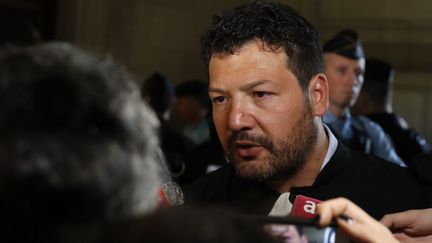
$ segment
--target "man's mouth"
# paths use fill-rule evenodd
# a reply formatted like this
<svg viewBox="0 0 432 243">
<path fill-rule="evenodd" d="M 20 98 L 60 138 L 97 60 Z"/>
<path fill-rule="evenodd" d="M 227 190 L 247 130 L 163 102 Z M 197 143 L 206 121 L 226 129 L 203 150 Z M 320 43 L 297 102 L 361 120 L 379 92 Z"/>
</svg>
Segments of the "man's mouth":
<svg viewBox="0 0 432 243">
<path fill-rule="evenodd" d="M 258 144 L 250 142 L 245 141 L 235 142 L 235 153 L 240 157 L 256 157 L 256 155 L 264 148 Z"/>
</svg>

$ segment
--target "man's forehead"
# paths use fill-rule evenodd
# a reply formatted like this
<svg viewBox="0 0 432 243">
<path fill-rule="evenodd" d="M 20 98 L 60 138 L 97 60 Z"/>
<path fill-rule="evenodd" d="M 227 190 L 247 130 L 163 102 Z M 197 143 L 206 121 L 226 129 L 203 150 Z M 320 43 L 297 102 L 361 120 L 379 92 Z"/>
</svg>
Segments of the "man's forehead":
<svg viewBox="0 0 432 243">
<path fill-rule="evenodd" d="M 250 41 L 245 43 L 241 46 L 237 48 L 232 52 L 217 52 L 213 54 L 210 59 L 209 64 L 208 71 L 212 74 L 212 69 L 219 68 L 228 69 L 232 70 L 236 68 L 244 69 L 245 68 L 256 69 L 263 68 L 267 69 L 277 67 L 281 65 L 289 71 L 291 71 L 288 66 L 288 57 L 285 52 L 283 48 L 272 47 L 260 41 Z"/>
<path fill-rule="evenodd" d="M 222 58 L 226 56 L 233 55 L 235 55 L 241 52 L 246 48 L 252 45 L 254 45 L 261 51 L 271 52 L 276 53 L 285 53 L 285 49 L 282 45 L 270 44 L 265 42 L 260 39 L 253 39 L 246 41 L 234 46 L 228 50 L 219 51 L 215 50 L 213 50 L 211 54 L 211 58 Z"/>
</svg>

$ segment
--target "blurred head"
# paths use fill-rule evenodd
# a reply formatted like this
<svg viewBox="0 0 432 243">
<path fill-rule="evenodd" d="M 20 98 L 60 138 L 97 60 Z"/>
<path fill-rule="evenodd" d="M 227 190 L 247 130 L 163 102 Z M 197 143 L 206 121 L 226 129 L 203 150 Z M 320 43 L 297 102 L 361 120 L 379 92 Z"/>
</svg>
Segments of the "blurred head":
<svg viewBox="0 0 432 243">
<path fill-rule="evenodd" d="M 352 30 L 342 30 L 324 44 L 323 48 L 324 56 L 324 72 L 328 79 L 330 96 L 330 109 L 332 112 L 336 111 L 340 112 L 347 108 L 351 107 L 355 102 L 361 89 L 363 82 L 363 75 L 365 68 L 365 62 L 363 50 L 358 34 Z"/>
<path fill-rule="evenodd" d="M 19 230 L 18 236 L 36 240 L 42 231 L 49 234 L 54 234 L 55 228 L 64 230 L 65 225 L 80 224 L 131 217 L 152 211 L 156 207 L 158 187 L 160 183 L 159 166 L 156 161 L 154 152 L 157 147 L 158 142 L 155 132 L 157 120 L 147 106 L 143 104 L 137 87 L 124 70 L 109 60 L 94 58 L 67 44 L 57 43 L 49 43 L 27 48 L 3 52 L 0 56 L 0 196 L 1 225 L 6 224 L 10 229 Z"/>
<path fill-rule="evenodd" d="M 317 126 L 315 117 L 322 116 L 327 108 L 327 81 L 321 72 L 322 62 L 320 43 L 318 33 L 315 28 L 291 8 L 282 4 L 254 1 L 214 17 L 212 25 L 202 38 L 203 57 L 208 65 L 210 81 L 209 92 L 213 105 L 213 117 L 217 132 L 229 160 L 234 163 L 239 174 L 244 177 L 262 180 L 266 180 L 294 174 L 302 167 L 309 153 L 316 142 Z"/>
<path fill-rule="evenodd" d="M 142 85 L 141 90 L 141 94 L 158 116 L 163 119 L 168 119 L 170 114 L 171 109 L 174 104 L 175 100 L 175 96 L 174 87 L 170 80 L 158 73 L 154 73 L 146 79 Z"/>
<path fill-rule="evenodd" d="M 203 121 L 210 109 L 210 101 L 208 95 L 208 83 L 204 81 L 198 80 L 188 80 L 176 86 L 175 90 L 176 98 L 176 102 L 174 110 L 181 123 L 186 124 L 192 124 Z"/>
<path fill-rule="evenodd" d="M 390 64 L 380 59 L 371 58 L 366 60 L 366 69 L 364 77 L 364 83 L 362 89 L 355 105 L 352 109 L 354 113 L 364 114 L 376 112 L 392 112 L 392 97 L 393 91 L 394 69 Z"/>
</svg>

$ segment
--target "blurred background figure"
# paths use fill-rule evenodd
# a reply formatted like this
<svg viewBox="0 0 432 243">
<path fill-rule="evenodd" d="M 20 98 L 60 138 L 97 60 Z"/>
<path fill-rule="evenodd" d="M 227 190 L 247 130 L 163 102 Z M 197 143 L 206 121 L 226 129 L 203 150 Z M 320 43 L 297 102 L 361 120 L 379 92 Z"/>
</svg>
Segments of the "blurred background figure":
<svg viewBox="0 0 432 243">
<path fill-rule="evenodd" d="M 200 80 L 189 80 L 176 86 L 175 90 L 176 100 L 173 110 L 173 117 L 172 122 L 178 122 L 177 127 L 182 130 L 182 134 L 191 142 L 188 147 L 188 151 L 184 157 L 186 167 L 183 174 L 178 178 L 177 182 L 181 184 L 187 184 L 206 174 L 218 168 L 226 162 L 225 155 L 217 135 L 214 125 L 211 113 L 211 104 L 208 93 L 208 83 Z"/>
<path fill-rule="evenodd" d="M 161 74 L 159 73 L 152 73 L 143 83 L 141 89 L 141 94 L 155 112 L 159 120 L 160 124 L 159 136 L 160 138 L 160 145 L 167 162 L 168 168 L 169 171 L 174 180 L 179 181 L 185 171 L 185 163 L 184 158 L 187 152 L 192 147 L 193 142 L 178 131 L 167 121 L 170 119 L 172 109 L 175 102 L 175 93 L 174 86 L 171 81 Z"/>
<path fill-rule="evenodd" d="M 210 132 L 210 138 L 201 144 L 197 146 L 191 150 L 187 153 L 185 158 L 186 164 L 186 169 L 184 175 L 181 179 L 180 184 L 187 184 L 192 182 L 200 177 L 217 169 L 223 165 L 227 162 L 223 148 L 218 137 L 211 113 L 213 113 L 210 111 L 207 117 L 207 121 L 209 126 Z"/>
<path fill-rule="evenodd" d="M 327 124 L 341 141 L 350 147 L 382 158 L 400 165 L 405 165 L 395 151 L 391 142 L 380 126 L 364 116 L 352 116 L 349 110 L 354 104 L 357 98 L 363 83 L 363 76 L 365 68 L 365 60 L 363 48 L 358 33 L 350 29 L 346 29 L 341 31 L 334 36 L 323 45 L 324 68 L 324 72 L 328 79 L 329 85 L 329 109 L 323 117 L 323 121 Z"/>
<path fill-rule="evenodd" d="M 145 215 L 155 210 L 158 202 L 158 190 L 163 178 L 160 161 L 157 160 L 158 140 L 156 133 L 157 119 L 140 97 L 138 88 L 125 71 L 110 60 L 94 58 L 67 44 L 49 43 L 23 49 L 15 49 L 2 52 L 0 59 L 0 234 L 0 242 L 92 242 L 96 240 L 104 223 Z"/>
<path fill-rule="evenodd" d="M 354 114 L 359 115 L 364 115 L 380 125 L 383 129 L 390 137 L 399 156 L 408 164 L 419 154 L 432 151 L 431 145 L 426 141 L 424 137 L 415 130 L 409 127 L 405 119 L 398 114 L 393 112 L 392 102 L 393 94 L 394 68 L 388 63 L 381 59 L 366 59 L 366 69 L 364 77 L 364 83 L 356 103 L 351 109 Z"/>
<path fill-rule="evenodd" d="M 208 83 L 200 80 L 189 80 L 177 85 L 175 89 L 176 98 L 176 102 L 174 107 L 175 117 L 181 125 L 182 132 L 185 136 L 193 141 L 195 146 L 201 144 L 210 138 L 210 132 L 208 123 L 206 117 L 209 112 L 211 104 L 208 93 Z"/>
<path fill-rule="evenodd" d="M 146 79 L 142 84 L 141 93 L 150 106 L 155 112 L 161 121 L 165 121 L 169 119 L 171 114 L 171 110 L 175 102 L 175 94 L 174 87 L 171 81 L 161 74 L 157 72 L 155 72 Z"/>
</svg>

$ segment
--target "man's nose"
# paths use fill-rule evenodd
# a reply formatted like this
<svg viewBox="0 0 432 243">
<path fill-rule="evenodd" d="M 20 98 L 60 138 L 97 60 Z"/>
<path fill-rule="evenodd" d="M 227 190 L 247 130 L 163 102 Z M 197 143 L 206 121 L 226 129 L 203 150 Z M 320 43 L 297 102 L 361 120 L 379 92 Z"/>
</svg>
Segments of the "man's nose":
<svg viewBox="0 0 432 243">
<path fill-rule="evenodd" d="M 248 104 L 237 101 L 238 102 L 233 102 L 231 105 L 229 114 L 228 119 L 229 119 L 228 123 L 229 129 L 236 131 L 245 130 L 249 130 L 253 128 L 254 121 L 251 109 Z"/>
</svg>

